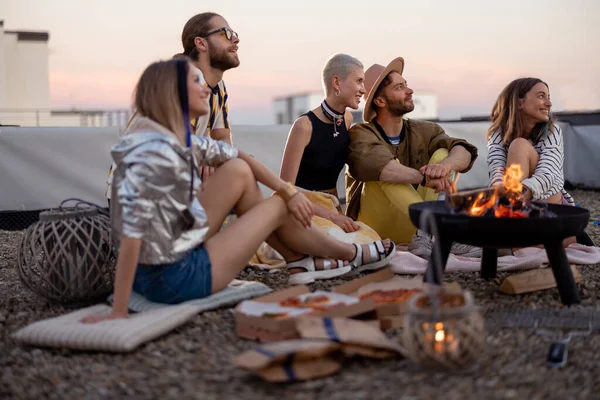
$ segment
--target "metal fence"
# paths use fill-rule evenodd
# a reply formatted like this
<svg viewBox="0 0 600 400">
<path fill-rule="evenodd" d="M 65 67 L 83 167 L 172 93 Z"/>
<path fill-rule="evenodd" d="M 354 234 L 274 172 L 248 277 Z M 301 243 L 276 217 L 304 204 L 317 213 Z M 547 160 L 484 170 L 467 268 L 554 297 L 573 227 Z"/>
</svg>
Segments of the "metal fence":
<svg viewBox="0 0 600 400">
<path fill-rule="evenodd" d="M 131 110 L 125 109 L 0 109 L 0 126 L 46 127 L 44 126 L 59 127 L 63 126 L 78 127 L 96 127 L 123 126 L 127 124 L 132 114 Z"/>
</svg>

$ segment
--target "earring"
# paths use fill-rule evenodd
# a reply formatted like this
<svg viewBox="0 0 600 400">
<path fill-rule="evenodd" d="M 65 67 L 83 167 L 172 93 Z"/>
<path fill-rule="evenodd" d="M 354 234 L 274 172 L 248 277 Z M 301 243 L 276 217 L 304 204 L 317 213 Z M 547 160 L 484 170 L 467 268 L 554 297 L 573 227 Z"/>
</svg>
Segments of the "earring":
<svg viewBox="0 0 600 400">
<path fill-rule="evenodd" d="M 336 90 L 335 93 L 336 96 L 339 96 L 340 95 L 340 91 Z"/>
</svg>

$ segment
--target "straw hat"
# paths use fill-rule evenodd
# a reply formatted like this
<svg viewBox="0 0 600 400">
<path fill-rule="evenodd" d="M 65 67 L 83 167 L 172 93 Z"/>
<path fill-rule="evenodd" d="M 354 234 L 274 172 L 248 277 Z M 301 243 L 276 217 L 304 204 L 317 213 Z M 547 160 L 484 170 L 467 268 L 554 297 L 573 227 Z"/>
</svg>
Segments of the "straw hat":
<svg viewBox="0 0 600 400">
<path fill-rule="evenodd" d="M 398 57 L 393 60 L 385 67 L 379 64 L 375 64 L 365 71 L 365 88 L 367 92 L 363 114 L 363 118 L 365 122 L 369 122 L 376 117 L 376 111 L 374 111 L 372 105 L 374 96 L 383 79 L 391 72 L 395 72 L 402 74 L 404 66 L 404 61 L 402 57 Z"/>
</svg>

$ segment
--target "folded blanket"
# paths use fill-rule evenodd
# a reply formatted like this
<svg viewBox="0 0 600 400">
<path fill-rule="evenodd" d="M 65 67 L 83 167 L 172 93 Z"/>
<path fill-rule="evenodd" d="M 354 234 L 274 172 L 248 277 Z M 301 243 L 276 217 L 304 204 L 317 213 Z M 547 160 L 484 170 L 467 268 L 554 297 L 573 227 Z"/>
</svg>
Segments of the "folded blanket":
<svg viewBox="0 0 600 400">
<path fill-rule="evenodd" d="M 498 271 L 509 271 L 524 270 L 538 268 L 549 263 L 545 249 L 535 248 L 530 247 L 517 250 L 513 256 L 506 256 L 498 257 Z M 427 267 L 427 260 L 419 257 L 409 252 L 398 250 L 390 263 L 392 270 L 397 274 L 424 274 Z M 570 263 L 576 265 L 587 265 L 600 263 L 600 250 L 598 247 L 586 246 L 579 244 L 571 244 L 566 250 L 567 257 Z M 446 267 L 446 272 L 459 271 L 479 271 L 481 267 L 481 258 L 473 258 L 457 256 L 450 254 Z"/>
</svg>

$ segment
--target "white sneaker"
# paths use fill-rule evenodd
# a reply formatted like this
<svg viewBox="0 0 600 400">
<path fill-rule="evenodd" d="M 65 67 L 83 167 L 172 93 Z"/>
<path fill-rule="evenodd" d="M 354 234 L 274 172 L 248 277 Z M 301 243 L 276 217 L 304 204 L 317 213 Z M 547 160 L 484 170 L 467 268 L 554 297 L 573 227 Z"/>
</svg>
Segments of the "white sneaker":
<svg viewBox="0 0 600 400">
<path fill-rule="evenodd" d="M 482 248 L 455 242 L 451 248 L 451 253 L 455 255 L 464 257 L 481 258 L 482 256 Z"/>
<path fill-rule="evenodd" d="M 411 241 L 408 246 L 408 251 L 415 255 L 416 255 L 422 258 L 427 259 L 431 253 L 433 244 L 431 237 L 417 233 L 413 237 Z"/>
<path fill-rule="evenodd" d="M 427 259 L 431 253 L 433 245 L 433 240 L 428 236 L 423 234 L 417 233 L 413 237 L 408 247 L 408 251 L 422 258 Z M 451 253 L 455 255 L 466 257 L 480 258 L 482 255 L 482 249 L 478 247 L 458 243 L 454 242 L 451 248 Z"/>
</svg>

